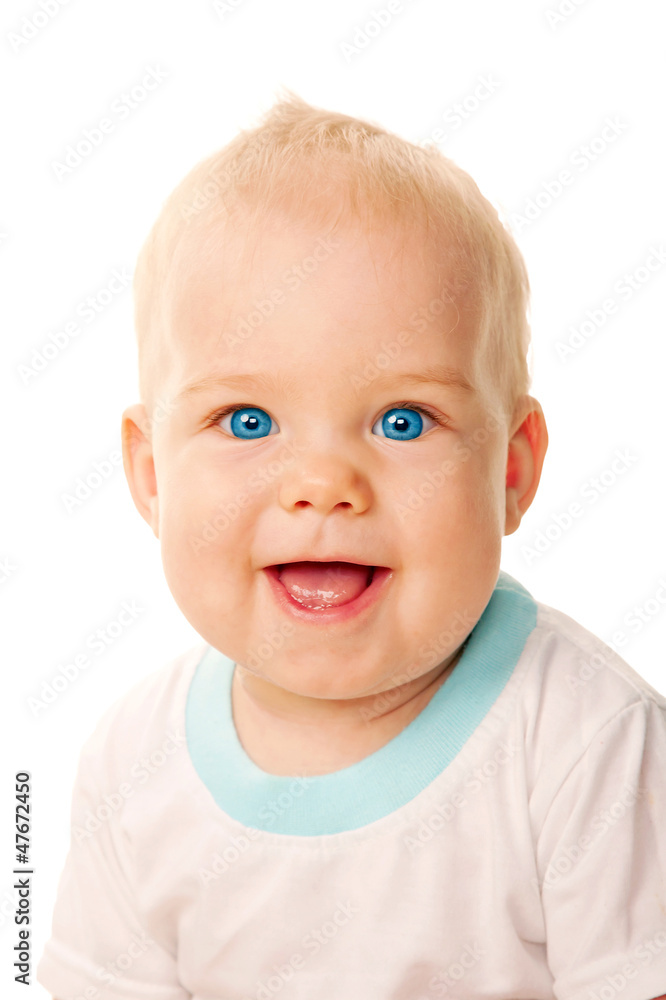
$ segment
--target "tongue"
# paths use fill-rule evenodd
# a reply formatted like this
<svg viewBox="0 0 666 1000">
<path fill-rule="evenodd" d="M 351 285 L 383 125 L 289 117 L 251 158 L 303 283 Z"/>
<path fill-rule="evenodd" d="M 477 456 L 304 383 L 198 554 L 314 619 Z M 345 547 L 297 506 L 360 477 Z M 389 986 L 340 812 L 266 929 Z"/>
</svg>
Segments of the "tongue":
<svg viewBox="0 0 666 1000">
<path fill-rule="evenodd" d="M 280 575 L 280 581 L 292 598 L 304 606 L 313 609 L 320 609 L 344 604 L 353 600 L 367 587 L 371 567 L 343 562 L 296 562 L 285 565 Z"/>
</svg>

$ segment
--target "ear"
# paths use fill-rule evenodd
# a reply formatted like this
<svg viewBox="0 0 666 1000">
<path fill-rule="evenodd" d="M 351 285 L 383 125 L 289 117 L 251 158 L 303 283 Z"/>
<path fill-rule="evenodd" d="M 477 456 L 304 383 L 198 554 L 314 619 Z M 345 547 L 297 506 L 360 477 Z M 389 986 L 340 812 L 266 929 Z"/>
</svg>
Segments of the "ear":
<svg viewBox="0 0 666 1000">
<path fill-rule="evenodd" d="M 536 493 L 548 444 L 548 435 L 544 415 L 540 404 L 533 397 L 525 396 L 520 403 L 514 423 L 515 430 L 510 438 L 508 446 L 506 477 L 506 506 L 505 535 L 512 534 L 519 526 L 523 515 L 529 507 Z"/>
<path fill-rule="evenodd" d="M 159 538 L 159 518 L 157 486 L 154 464 L 153 449 L 150 434 L 150 424 L 144 405 L 136 404 L 123 411 L 121 433 L 124 470 L 131 494 L 138 511 L 151 527 L 155 536 Z"/>
</svg>

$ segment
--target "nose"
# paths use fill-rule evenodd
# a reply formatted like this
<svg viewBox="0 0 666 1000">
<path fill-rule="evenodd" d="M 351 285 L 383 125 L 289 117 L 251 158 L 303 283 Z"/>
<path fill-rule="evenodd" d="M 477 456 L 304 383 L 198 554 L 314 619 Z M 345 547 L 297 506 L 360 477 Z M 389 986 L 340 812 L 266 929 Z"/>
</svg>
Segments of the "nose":
<svg viewBox="0 0 666 1000">
<path fill-rule="evenodd" d="M 291 466 L 280 483 L 279 500 L 283 508 L 289 512 L 310 505 L 323 514 L 327 514 L 337 508 L 346 509 L 359 514 L 367 510 L 371 502 L 371 490 L 366 476 L 342 455 L 325 455 L 314 456 L 310 454 Z"/>
</svg>

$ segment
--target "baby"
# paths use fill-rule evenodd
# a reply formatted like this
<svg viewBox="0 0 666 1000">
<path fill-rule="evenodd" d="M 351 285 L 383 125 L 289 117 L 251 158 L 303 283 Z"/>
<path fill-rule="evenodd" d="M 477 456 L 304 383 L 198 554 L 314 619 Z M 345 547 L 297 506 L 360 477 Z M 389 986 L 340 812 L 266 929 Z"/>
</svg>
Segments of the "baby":
<svg viewBox="0 0 666 1000">
<path fill-rule="evenodd" d="M 421 1000 L 438 997 L 505 1000 L 650 1000 L 666 991 L 666 701 L 609 648 L 567 616 L 540 603 L 500 568 L 502 536 L 515 532 L 537 489 L 548 440 L 542 408 L 528 393 L 527 279 L 520 251 L 470 177 L 434 149 L 418 147 L 366 122 L 312 107 L 290 94 L 260 124 L 196 167 L 169 198 L 141 253 L 135 276 L 141 402 L 124 411 L 122 431 L 125 472 L 136 507 L 159 539 L 167 585 L 203 642 L 144 680 L 108 711 L 82 753 L 73 802 L 71 850 L 61 879 L 52 932 L 37 974 L 59 1000 L 270 1000 Z"/>
</svg>

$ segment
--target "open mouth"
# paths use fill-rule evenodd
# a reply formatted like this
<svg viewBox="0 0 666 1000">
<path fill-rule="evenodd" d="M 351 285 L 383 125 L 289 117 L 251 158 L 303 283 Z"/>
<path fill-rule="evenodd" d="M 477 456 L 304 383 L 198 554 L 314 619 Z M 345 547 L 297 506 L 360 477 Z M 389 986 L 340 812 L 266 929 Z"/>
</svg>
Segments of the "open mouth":
<svg viewBox="0 0 666 1000">
<path fill-rule="evenodd" d="M 374 567 L 346 562 L 325 562 L 303 561 L 284 564 L 277 566 L 279 580 L 291 598 L 301 604 L 312 609 L 346 604 L 355 599 L 370 585 L 374 572 Z"/>
<path fill-rule="evenodd" d="M 374 601 L 378 588 L 391 573 L 389 568 L 339 561 L 326 562 L 320 561 L 301 561 L 264 567 L 280 602 L 290 610 L 300 609 L 309 617 L 312 612 L 317 616 L 332 619 L 358 612 Z"/>
</svg>

